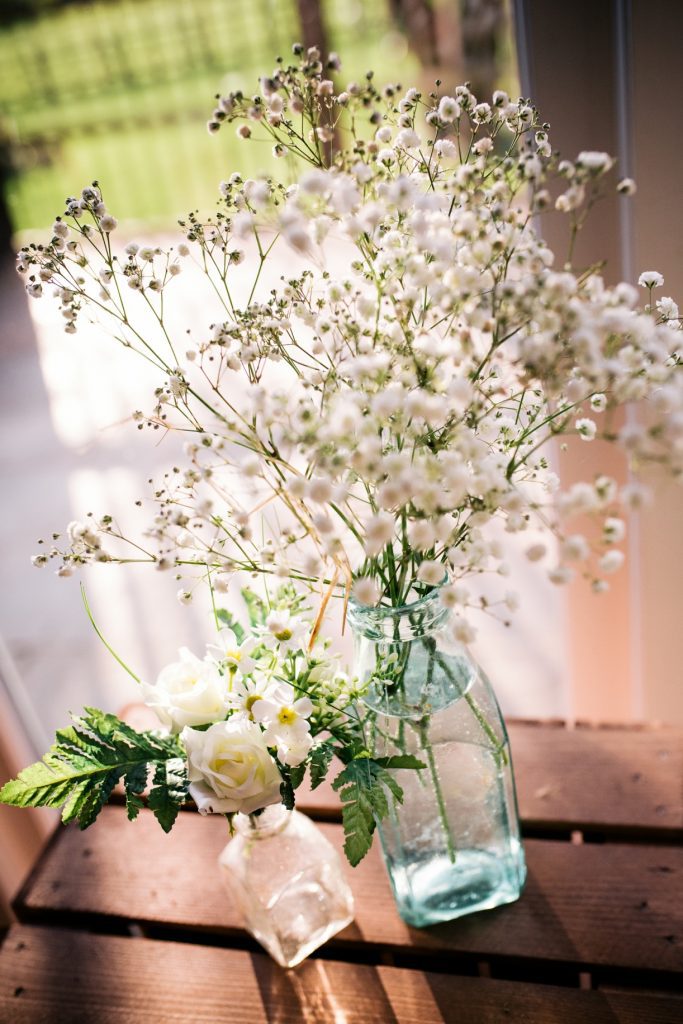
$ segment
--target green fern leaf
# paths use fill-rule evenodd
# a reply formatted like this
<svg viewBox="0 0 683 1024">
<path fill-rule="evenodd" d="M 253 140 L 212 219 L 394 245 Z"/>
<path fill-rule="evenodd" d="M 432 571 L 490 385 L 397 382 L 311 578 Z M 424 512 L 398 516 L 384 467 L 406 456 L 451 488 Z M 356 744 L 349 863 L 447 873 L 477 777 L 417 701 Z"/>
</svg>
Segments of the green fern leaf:
<svg viewBox="0 0 683 1024">
<path fill-rule="evenodd" d="M 366 855 L 371 846 L 376 824 L 388 815 L 390 808 L 387 796 L 387 790 L 398 804 L 403 800 L 403 790 L 389 770 L 397 768 L 423 768 L 423 763 L 410 755 L 391 758 L 374 759 L 367 756 L 360 756 L 348 762 L 332 784 L 334 790 L 339 792 L 342 808 L 342 818 L 345 836 L 344 850 L 350 863 L 354 866 Z"/>
<path fill-rule="evenodd" d="M 177 757 L 164 762 L 157 764 L 153 780 L 154 784 L 148 798 L 148 805 L 152 810 L 157 820 L 165 832 L 169 832 L 174 824 L 181 805 L 185 801 L 188 787 L 185 758 Z"/>
<path fill-rule="evenodd" d="M 163 828 L 168 831 L 174 822 L 179 807 L 186 798 L 187 787 L 186 766 L 182 748 L 175 737 L 158 735 L 150 732 L 139 733 L 113 715 L 87 707 L 80 717 L 74 716 L 72 725 L 57 732 L 55 743 L 39 762 L 28 767 L 0 790 L 0 802 L 21 807 L 36 806 L 63 807 L 62 818 L 65 823 L 77 820 L 82 830 L 93 823 L 118 782 L 123 778 L 129 817 L 134 818 L 144 804 L 141 798 L 150 770 L 154 770 L 154 787 L 149 798 L 149 803 Z"/>
<path fill-rule="evenodd" d="M 291 779 L 285 776 L 282 780 L 280 787 L 280 793 L 283 804 L 288 810 L 293 810 L 295 806 L 295 797 L 293 785 Z"/>
<path fill-rule="evenodd" d="M 317 788 L 324 780 L 327 774 L 334 752 L 334 747 L 332 742 L 328 740 L 322 742 L 313 748 L 310 757 L 310 767 L 311 789 Z"/>
<path fill-rule="evenodd" d="M 142 799 L 142 795 L 146 789 L 149 772 L 147 764 L 141 764 L 138 766 L 130 769 L 125 778 L 124 783 L 127 813 L 129 820 L 134 820 L 137 816 L 139 812 L 145 805 Z"/>
</svg>

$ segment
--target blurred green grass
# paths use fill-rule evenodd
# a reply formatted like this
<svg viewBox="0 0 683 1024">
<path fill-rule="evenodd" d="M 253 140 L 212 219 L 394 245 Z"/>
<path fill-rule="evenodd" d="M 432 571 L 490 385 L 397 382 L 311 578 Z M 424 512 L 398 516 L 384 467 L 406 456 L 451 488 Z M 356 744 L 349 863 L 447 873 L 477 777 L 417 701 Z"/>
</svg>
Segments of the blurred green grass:
<svg viewBox="0 0 683 1024">
<path fill-rule="evenodd" d="M 240 142 L 230 126 L 211 138 L 204 128 L 216 93 L 236 87 L 256 92 L 258 75 L 271 71 L 278 53 L 286 57 L 300 33 L 295 0 L 100 0 L 91 4 L 54 7 L 35 20 L 21 21 L 0 31 L 0 109 L 5 130 L 12 141 L 18 167 L 7 188 L 12 220 L 18 232 L 48 226 L 69 196 L 97 177 L 102 186 L 109 207 L 121 221 L 137 221 L 158 229 L 168 226 L 190 209 L 208 210 L 213 205 L 218 181 L 236 170 L 248 175 L 264 169 L 285 172 L 281 162 L 273 161 L 269 142 Z M 406 85 L 420 72 L 402 36 L 392 27 L 387 0 L 325 0 L 323 7 L 330 45 L 343 56 L 342 82 L 360 77 L 372 66 L 380 83 L 401 77 Z"/>
</svg>

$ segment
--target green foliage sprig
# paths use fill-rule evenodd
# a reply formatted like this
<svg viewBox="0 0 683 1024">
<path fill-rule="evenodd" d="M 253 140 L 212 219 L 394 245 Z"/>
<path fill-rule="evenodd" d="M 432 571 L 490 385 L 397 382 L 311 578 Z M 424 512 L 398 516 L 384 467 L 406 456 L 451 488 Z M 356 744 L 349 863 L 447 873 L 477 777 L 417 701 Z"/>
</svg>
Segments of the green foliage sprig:
<svg viewBox="0 0 683 1024">
<path fill-rule="evenodd" d="M 73 725 L 57 732 L 55 743 L 39 762 L 29 766 L 0 790 L 0 802 L 21 807 L 39 806 L 62 807 L 62 821 L 66 823 L 77 820 L 82 830 L 93 823 L 119 781 L 123 780 L 128 818 L 134 820 L 145 803 L 143 796 L 152 772 L 152 787 L 146 801 L 165 832 L 171 831 L 180 807 L 187 798 L 188 786 L 185 753 L 177 738 L 150 732 L 138 732 L 115 716 L 93 708 L 85 708 L 82 716 L 73 716 Z"/>
<path fill-rule="evenodd" d="M 426 766 L 413 755 L 399 755 L 394 757 L 373 758 L 366 756 L 357 757 L 348 762 L 332 784 L 333 789 L 339 793 L 342 804 L 342 817 L 345 837 L 344 850 L 351 865 L 355 867 L 370 849 L 377 822 L 387 817 L 390 811 L 388 792 L 398 804 L 403 802 L 403 790 L 389 769 L 420 769 Z"/>
</svg>

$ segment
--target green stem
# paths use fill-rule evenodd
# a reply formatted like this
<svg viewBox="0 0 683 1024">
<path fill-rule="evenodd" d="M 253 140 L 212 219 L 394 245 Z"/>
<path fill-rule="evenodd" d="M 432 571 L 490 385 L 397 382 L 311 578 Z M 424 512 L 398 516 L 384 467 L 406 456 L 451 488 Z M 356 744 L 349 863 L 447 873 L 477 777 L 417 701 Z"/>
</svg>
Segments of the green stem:
<svg viewBox="0 0 683 1024">
<path fill-rule="evenodd" d="M 467 703 L 480 726 L 493 746 L 493 755 L 498 767 L 502 765 L 506 765 L 508 760 L 504 745 L 500 740 L 473 699 L 467 692 L 464 696 Z"/>
<path fill-rule="evenodd" d="M 465 692 L 463 696 L 473 714 L 481 728 L 491 743 L 493 748 L 493 755 L 498 766 L 507 764 L 508 759 L 505 750 L 505 741 L 501 742 L 499 738 L 470 694 Z M 436 660 L 448 677 L 457 687 L 457 683 L 448 665 L 441 656 L 436 655 Z"/>
<path fill-rule="evenodd" d="M 445 836 L 449 859 L 453 865 L 456 860 L 456 850 L 451 832 L 444 798 L 432 745 L 429 739 L 428 730 L 429 719 L 425 716 L 420 723 L 420 733 L 421 747 L 426 755 L 436 798 L 442 828 Z"/>
<path fill-rule="evenodd" d="M 445 802 L 432 746 L 429 736 L 429 716 L 425 715 L 420 722 L 419 727 L 420 732 L 421 746 L 427 756 L 429 770 L 433 785 L 442 827 L 446 840 L 447 848 L 450 862 L 455 864 L 456 856 L 456 850 L 451 831 Z M 429 693 L 433 678 L 436 650 L 434 641 L 426 637 L 423 642 L 428 649 L 429 655 L 426 686 Z"/>
<path fill-rule="evenodd" d="M 98 637 L 110 653 L 121 666 L 138 684 L 141 682 L 140 677 L 135 674 L 113 649 L 105 639 L 96 624 L 88 603 L 84 586 L 81 583 L 81 594 L 86 613 Z"/>
</svg>

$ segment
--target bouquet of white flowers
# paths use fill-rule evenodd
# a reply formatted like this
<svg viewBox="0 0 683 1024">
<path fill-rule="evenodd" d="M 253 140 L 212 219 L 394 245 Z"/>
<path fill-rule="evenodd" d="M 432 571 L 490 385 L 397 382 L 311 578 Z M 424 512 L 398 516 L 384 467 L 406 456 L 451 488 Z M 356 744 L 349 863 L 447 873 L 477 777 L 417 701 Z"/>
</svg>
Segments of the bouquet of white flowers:
<svg viewBox="0 0 683 1024">
<path fill-rule="evenodd" d="M 308 770 L 312 789 L 324 780 L 335 755 L 342 764 L 333 785 L 342 791 L 346 824 L 346 854 L 355 865 L 369 849 L 375 827 L 374 813 L 386 811 L 385 786 L 399 802 L 403 792 L 387 769 L 425 767 L 416 757 L 370 758 L 357 703 L 363 691 L 341 667 L 339 657 L 331 653 L 329 641 L 313 640 L 301 594 L 285 583 L 267 603 L 249 589 L 242 590 L 250 621 L 247 629 L 225 609 L 215 608 L 217 635 L 202 659 L 183 647 L 177 661 L 164 667 L 154 685 L 139 681 L 145 703 L 155 711 L 166 734 L 136 731 L 115 716 L 90 708 L 63 731 L 43 761 L 29 767 L 0 790 L 0 801 L 18 806 L 63 806 L 63 822 L 77 820 L 83 829 L 92 824 L 118 783 L 122 783 L 129 818 L 135 819 L 146 800 L 165 832 L 171 829 L 182 806 L 192 800 L 200 812 L 225 814 L 231 825 L 234 814 L 252 815 L 275 803 L 293 810 L 296 791 Z"/>
<path fill-rule="evenodd" d="M 673 298 L 654 298 L 663 281 L 655 271 L 640 275 L 645 304 L 632 284 L 607 285 L 598 266 L 575 266 L 575 240 L 591 208 L 608 187 L 632 195 L 632 180 L 611 181 L 613 161 L 605 152 L 581 152 L 574 161 L 560 159 L 534 106 L 499 91 L 482 103 L 465 84 L 446 95 L 374 86 L 373 77 L 338 88 L 339 60 L 296 46 L 294 63 L 280 62 L 255 95 L 221 95 L 207 127 L 213 133 L 233 123 L 241 139 L 271 139 L 274 156 L 292 158 L 297 180 L 227 178 L 213 216 L 188 215 L 176 247 L 114 246 L 116 226 L 97 181 L 69 201 L 46 246 L 25 246 L 17 260 L 31 296 L 54 292 L 70 334 L 87 315 L 109 326 L 117 341 L 154 366 L 161 375 L 150 410 L 133 414 L 140 429 L 186 432 L 186 460 L 155 487 L 156 512 L 142 537 L 127 538 L 108 514 L 68 526 L 66 544 L 53 543 L 33 559 L 37 566 L 55 560 L 62 576 L 87 563 L 144 562 L 177 575 L 182 603 L 202 584 L 220 594 L 240 571 L 293 584 L 244 637 L 229 620 L 208 660 L 183 653 L 144 694 L 171 732 L 144 764 L 165 761 L 149 800 L 175 803 L 185 784 L 162 782 L 179 758 L 199 809 L 253 812 L 292 793 L 302 769 L 322 778 L 334 750 L 346 765 L 339 777 L 350 860 L 357 861 L 369 845 L 375 821 L 388 817 L 395 840 L 384 838 L 397 892 L 411 890 L 407 919 L 423 923 L 516 898 L 524 878 L 506 741 L 494 699 L 461 647 L 473 638 L 476 610 L 507 620 L 519 601 L 507 585 L 499 597 L 476 598 L 466 580 L 485 572 L 508 577 L 505 544 L 488 529 L 497 520 L 509 535 L 543 528 L 555 543 L 527 542 L 526 553 L 558 585 L 580 572 L 598 593 L 623 562 L 624 512 L 647 498 L 638 470 L 656 462 L 680 477 L 683 470 L 683 387 L 680 318 Z M 459 859 L 480 879 L 479 900 L 416 911 L 416 864 L 406 865 L 405 845 L 439 834 L 445 892 Z M 625 488 L 605 474 L 563 488 L 558 437 L 611 441 L 624 451 L 632 476 Z M 200 267 L 221 308 L 220 317 L 181 336 L 166 318 L 165 297 L 189 259 Z M 88 822 L 121 774 L 114 765 L 95 796 L 91 787 L 44 789 L 39 769 L 0 793 L 8 803 L 58 803 L 68 793 L 67 815 Z M 360 636 L 358 678 L 350 682 L 317 639 L 331 597 L 353 600 L 352 622 Z M 467 778 L 503 822 L 490 849 L 456 824 Z M 135 742 L 105 715 L 64 734 L 44 773 L 80 756 L 84 728 L 105 744 Z M 537 214 L 553 210 L 567 221 L 567 252 L 558 260 L 537 231 Z M 412 790 L 413 828 L 405 828 L 397 808 L 404 784 Z M 311 622 L 302 627 L 297 603 L 307 591 L 318 596 Z M 287 269 L 273 287 L 262 288 L 264 266 L 277 258 Z M 136 811 L 146 775 L 125 779 L 131 807 Z M 641 423 L 619 413 L 635 402 L 648 411 Z M 435 719 L 457 711 L 456 733 Z M 571 524 L 578 513 L 587 525 L 578 533 Z"/>
</svg>

